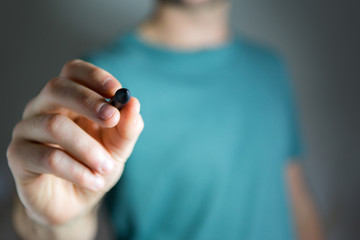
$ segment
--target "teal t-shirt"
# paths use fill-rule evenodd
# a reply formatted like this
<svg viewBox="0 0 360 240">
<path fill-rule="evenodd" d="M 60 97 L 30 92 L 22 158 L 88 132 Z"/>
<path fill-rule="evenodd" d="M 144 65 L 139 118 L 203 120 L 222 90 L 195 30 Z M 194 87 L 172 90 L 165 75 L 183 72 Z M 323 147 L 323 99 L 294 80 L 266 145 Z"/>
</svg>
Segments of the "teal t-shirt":
<svg viewBox="0 0 360 240">
<path fill-rule="evenodd" d="M 85 59 L 107 70 L 115 76 L 141 102 L 141 113 L 145 123 L 145 127 L 126 166 L 120 181 L 108 195 L 106 201 L 118 239 L 157 240 L 195 239 L 199 240 L 226 239 L 286 240 L 295 238 L 289 201 L 286 186 L 285 169 L 288 158 L 302 154 L 295 108 L 290 83 L 287 78 L 282 62 L 272 52 L 237 37 L 232 39 L 226 44 L 216 48 L 193 51 L 177 51 L 152 45 L 143 41 L 134 31 L 123 35 L 110 45 L 102 50 L 93 52 Z"/>
</svg>

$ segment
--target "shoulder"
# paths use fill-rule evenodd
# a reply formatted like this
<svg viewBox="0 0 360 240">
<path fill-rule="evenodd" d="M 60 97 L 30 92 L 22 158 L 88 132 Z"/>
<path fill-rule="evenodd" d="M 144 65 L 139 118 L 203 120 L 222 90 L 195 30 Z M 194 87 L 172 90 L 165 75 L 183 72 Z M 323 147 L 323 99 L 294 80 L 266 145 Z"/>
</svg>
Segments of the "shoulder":
<svg viewBox="0 0 360 240">
<path fill-rule="evenodd" d="M 275 90 L 279 93 L 279 92 L 288 94 L 292 89 L 292 79 L 287 62 L 282 54 L 274 48 L 248 39 L 239 37 L 238 39 L 240 48 L 243 55 L 244 63 L 249 74 L 251 76 L 255 79 L 263 84 L 266 84 L 269 88 Z"/>
<path fill-rule="evenodd" d="M 238 44 L 244 57 L 246 62 L 252 66 L 258 69 L 260 68 L 264 70 L 280 71 L 284 71 L 286 67 L 285 61 L 283 56 L 274 48 L 265 44 L 254 41 L 249 39 L 245 37 L 238 36 L 237 38 Z"/>
</svg>

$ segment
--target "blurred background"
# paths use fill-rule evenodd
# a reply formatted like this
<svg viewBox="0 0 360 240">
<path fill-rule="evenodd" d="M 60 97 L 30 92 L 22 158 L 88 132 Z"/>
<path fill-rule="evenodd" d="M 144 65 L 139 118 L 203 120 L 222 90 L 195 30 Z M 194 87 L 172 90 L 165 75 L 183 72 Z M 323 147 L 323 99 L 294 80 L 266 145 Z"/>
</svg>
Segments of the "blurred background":
<svg viewBox="0 0 360 240">
<path fill-rule="evenodd" d="M 360 239 L 360 109 L 360 3 L 356 1 L 340 0 L 335 1 L 313 0 L 292 1 L 278 0 L 233 0 L 232 25 L 235 31 L 258 42 L 275 47 L 286 59 L 293 79 L 299 104 L 303 129 L 308 148 L 308 154 L 304 161 L 307 180 L 325 222 L 329 239 Z M 0 97 L 1 120 L 0 129 L 0 239 L 16 239 L 11 227 L 10 208 L 14 185 L 6 160 L 6 149 L 10 141 L 12 128 L 20 120 L 25 104 L 38 93 L 48 80 L 57 75 L 65 61 L 75 58 L 92 49 L 108 42 L 125 30 L 133 27 L 149 14 L 153 5 L 153 1 L 145 0 L 101 0 L 54 1 L 42 0 L 3 0 L 0 9 L 1 28 L 0 49 L 0 74 L 1 78 Z M 102 227 L 99 239 L 107 231 Z"/>
</svg>

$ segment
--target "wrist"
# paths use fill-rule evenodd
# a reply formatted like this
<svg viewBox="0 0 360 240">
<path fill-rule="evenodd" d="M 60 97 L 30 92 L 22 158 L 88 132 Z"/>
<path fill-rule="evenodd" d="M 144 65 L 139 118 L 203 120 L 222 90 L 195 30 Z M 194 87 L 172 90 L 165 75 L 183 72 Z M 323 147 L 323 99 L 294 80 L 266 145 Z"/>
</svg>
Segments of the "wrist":
<svg viewBox="0 0 360 240">
<path fill-rule="evenodd" d="M 13 225 L 16 232 L 21 239 L 55 239 L 53 240 L 62 239 L 93 239 L 97 232 L 97 217 L 98 207 L 93 208 L 93 209 L 66 222 L 59 224 L 50 223 L 41 221 L 41 220 L 29 211 L 26 208 L 20 201 L 17 197 L 14 204 L 13 217 Z"/>
</svg>

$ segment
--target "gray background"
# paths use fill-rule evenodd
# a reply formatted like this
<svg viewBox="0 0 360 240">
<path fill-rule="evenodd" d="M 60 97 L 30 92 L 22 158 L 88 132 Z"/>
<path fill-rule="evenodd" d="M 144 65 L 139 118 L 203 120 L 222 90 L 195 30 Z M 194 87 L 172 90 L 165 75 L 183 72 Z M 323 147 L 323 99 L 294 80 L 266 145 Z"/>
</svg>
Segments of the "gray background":
<svg viewBox="0 0 360 240">
<path fill-rule="evenodd" d="M 360 239 L 360 213 L 359 209 L 360 195 L 359 107 L 360 33 L 360 5 L 353 1 L 330 1 L 310 0 L 296 1 L 274 0 L 237 0 L 232 9 L 232 24 L 237 31 L 259 42 L 276 47 L 286 58 L 296 87 L 299 103 L 303 128 L 309 151 L 304 162 L 308 183 L 326 223 L 329 239 Z M 1 2 L 0 13 L 1 23 L 0 54 L 1 80 L 0 109 L 2 109 L 0 131 L 0 150 L 1 154 L 0 171 L 0 239 L 13 239 L 9 215 L 10 201 L 13 190 L 13 182 L 7 166 L 5 152 L 11 137 L 11 130 L 15 123 L 19 121 L 26 102 L 36 95 L 47 81 L 58 74 L 63 63 L 109 41 L 126 28 L 130 28 L 147 16 L 152 6 L 152 1 L 140 0 L 99 0 L 64 0 L 60 1 L 38 0 L 27 1 L 13 0 Z"/>
</svg>

